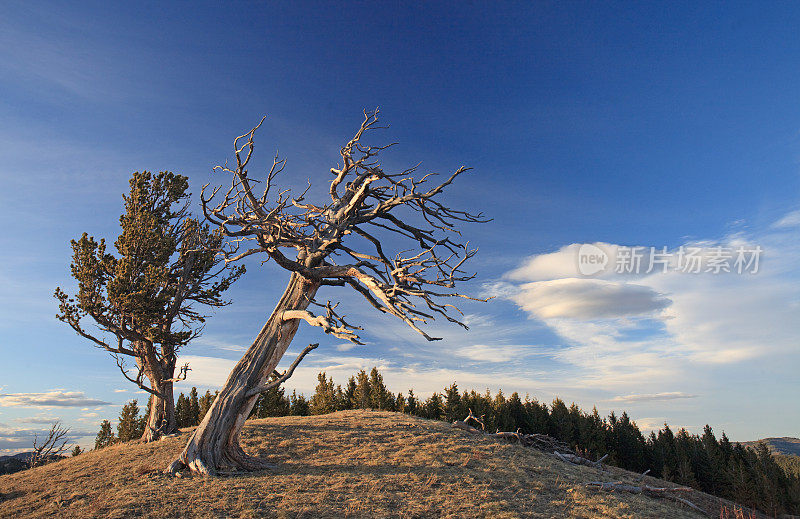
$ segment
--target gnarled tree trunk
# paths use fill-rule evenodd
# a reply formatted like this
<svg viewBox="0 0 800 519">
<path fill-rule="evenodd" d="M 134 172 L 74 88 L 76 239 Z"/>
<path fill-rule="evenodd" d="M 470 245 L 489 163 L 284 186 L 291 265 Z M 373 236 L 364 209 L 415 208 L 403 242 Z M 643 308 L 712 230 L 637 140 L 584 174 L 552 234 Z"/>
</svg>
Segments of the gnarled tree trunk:
<svg viewBox="0 0 800 519">
<path fill-rule="evenodd" d="M 186 467 L 196 472 L 213 475 L 221 471 L 254 470 L 265 467 L 265 462 L 246 455 L 239 443 L 239 434 L 259 395 L 247 396 L 250 390 L 264 384 L 275 369 L 289 346 L 299 326 L 299 319 L 283 320 L 283 313 L 288 310 L 306 310 L 320 285 L 296 273 L 292 273 L 288 286 L 270 317 L 247 352 L 234 368 L 202 422 L 195 431 L 181 454 L 168 468 L 168 472 L 176 472 Z"/>
<path fill-rule="evenodd" d="M 152 387 L 164 397 L 153 395 L 149 409 L 144 431 L 141 441 L 146 442 L 158 440 L 163 436 L 177 432 L 177 425 L 175 415 L 173 388 L 173 382 L 160 382 L 151 378 Z"/>
</svg>

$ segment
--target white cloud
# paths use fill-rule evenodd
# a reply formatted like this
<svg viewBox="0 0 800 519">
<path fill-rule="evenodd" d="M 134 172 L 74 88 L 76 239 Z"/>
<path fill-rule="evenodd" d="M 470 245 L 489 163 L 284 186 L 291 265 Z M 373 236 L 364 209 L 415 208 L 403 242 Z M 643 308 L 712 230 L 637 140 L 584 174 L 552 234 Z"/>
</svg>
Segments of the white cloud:
<svg viewBox="0 0 800 519">
<path fill-rule="evenodd" d="M 474 361 L 483 362 L 501 363 L 519 359 L 534 354 L 543 354 L 534 350 L 535 347 L 528 345 L 476 344 L 456 348 L 452 351 L 456 356 L 467 358 Z"/>
<path fill-rule="evenodd" d="M 248 342 L 234 342 L 226 338 L 215 336 L 201 336 L 195 341 L 193 345 L 198 346 L 205 346 L 224 351 L 241 352 L 245 352 L 251 344 Z"/>
<path fill-rule="evenodd" d="M 188 362 L 191 369 L 186 380 L 182 384 L 189 386 L 195 386 L 207 388 L 219 388 L 224 384 L 227 378 L 237 361 L 214 357 L 191 355 L 184 355 L 180 358 L 182 362 Z"/>
<path fill-rule="evenodd" d="M 521 286 L 521 291 L 512 298 L 519 306 L 533 316 L 543 319 L 560 318 L 595 319 L 648 314 L 662 310 L 670 304 L 670 300 L 646 286 L 595 279 L 566 278 L 528 283 Z"/>
<path fill-rule="evenodd" d="M 580 273 L 578 269 L 578 251 L 582 244 L 571 244 L 561 248 L 556 252 L 534 255 L 525 260 L 521 266 L 507 273 L 504 277 L 512 281 L 537 281 L 579 277 Z M 598 242 L 592 244 L 609 253 L 617 247 L 607 243 Z"/>
<path fill-rule="evenodd" d="M 796 227 L 800 226 L 800 210 L 796 210 L 787 214 L 779 220 L 772 225 L 773 228 L 780 229 L 784 229 Z"/>
<path fill-rule="evenodd" d="M 556 251 L 527 259 L 520 268 L 510 271 L 503 280 L 485 288 L 515 303 L 534 319 L 544 323 L 565 342 L 564 347 L 550 349 L 549 356 L 563 364 L 578 384 L 617 391 L 625 388 L 642 397 L 616 401 L 632 402 L 685 397 L 664 390 L 667 385 L 702 389 L 705 371 L 712 366 L 730 365 L 749 360 L 777 355 L 797 360 L 797 338 L 800 328 L 797 317 L 800 306 L 800 244 L 790 234 L 767 229 L 752 233 L 735 233 L 722 239 L 686 242 L 683 246 L 719 247 L 759 246 L 763 249 L 758 273 L 690 274 L 672 271 L 619 275 L 611 270 L 600 274 L 601 279 L 576 277 L 576 255 L 581 244 L 571 244 Z M 612 257 L 611 264 L 619 246 L 606 243 L 597 243 Z M 782 227 L 791 224 L 798 216 L 795 211 L 780 221 Z M 646 266 L 649 258 L 646 254 L 641 265 Z"/>
<path fill-rule="evenodd" d="M 36 415 L 38 416 L 23 417 L 15 418 L 14 421 L 19 423 L 38 424 L 51 424 L 60 419 L 54 416 L 42 415 Z"/>
<path fill-rule="evenodd" d="M 83 392 L 55 391 L 40 393 L 22 393 L 0 394 L 0 406 L 43 407 L 80 407 L 90 405 L 110 405 L 109 402 L 88 398 Z"/>
<path fill-rule="evenodd" d="M 620 402 L 627 403 L 638 402 L 657 401 L 681 399 L 688 399 L 697 398 L 698 395 L 681 392 L 660 392 L 662 393 L 644 394 L 637 394 L 621 395 L 611 399 L 612 402 Z"/>
</svg>

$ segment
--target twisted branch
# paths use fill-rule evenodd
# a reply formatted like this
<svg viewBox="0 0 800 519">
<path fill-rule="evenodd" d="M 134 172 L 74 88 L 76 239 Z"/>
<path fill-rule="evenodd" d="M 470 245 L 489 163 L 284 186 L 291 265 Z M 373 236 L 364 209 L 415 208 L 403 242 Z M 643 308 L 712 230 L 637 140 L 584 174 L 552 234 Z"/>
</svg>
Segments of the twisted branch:
<svg viewBox="0 0 800 519">
<path fill-rule="evenodd" d="M 266 384 L 257 387 L 250 390 L 246 393 L 246 397 L 251 397 L 267 391 L 278 386 L 290 378 L 293 374 L 295 369 L 307 354 L 318 347 L 318 342 L 313 344 L 309 344 L 298 356 L 286 371 L 282 374 L 278 374 L 278 378 Z M 277 371 L 273 372 L 277 374 Z"/>
</svg>

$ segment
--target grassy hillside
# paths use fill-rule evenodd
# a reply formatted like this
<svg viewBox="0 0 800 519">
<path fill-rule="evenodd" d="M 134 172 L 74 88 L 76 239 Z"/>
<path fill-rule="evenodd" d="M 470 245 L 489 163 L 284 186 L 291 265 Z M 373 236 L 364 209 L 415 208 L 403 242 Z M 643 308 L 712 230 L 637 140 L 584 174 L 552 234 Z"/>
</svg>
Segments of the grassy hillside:
<svg viewBox="0 0 800 519">
<path fill-rule="evenodd" d="M 170 477 L 160 472 L 185 444 L 186 435 L 149 444 L 122 444 L 16 474 L 0 476 L 0 517 L 139 517 L 221 517 L 494 517 L 603 517 L 684 518 L 701 516 L 677 503 L 626 493 L 601 493 L 583 488 L 591 480 L 635 482 L 636 475 L 614 468 L 604 473 L 589 467 L 570 465 L 537 451 L 453 429 L 449 424 L 395 413 L 358 410 L 308 417 L 283 417 L 249 421 L 242 438 L 247 452 L 270 458 L 278 465 L 271 471 L 224 478 Z M 693 491 L 689 498 L 719 518 L 719 500 Z M 646 478 L 648 484 L 663 484 L 657 480 Z"/>
</svg>

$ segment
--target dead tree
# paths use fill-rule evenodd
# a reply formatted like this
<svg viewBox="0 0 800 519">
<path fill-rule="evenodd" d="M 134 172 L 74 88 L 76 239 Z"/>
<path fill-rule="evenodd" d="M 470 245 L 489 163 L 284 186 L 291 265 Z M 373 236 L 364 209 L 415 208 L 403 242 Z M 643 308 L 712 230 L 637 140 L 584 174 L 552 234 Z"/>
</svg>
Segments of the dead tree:
<svg viewBox="0 0 800 519">
<path fill-rule="evenodd" d="M 135 172 L 130 181 L 130 192 L 123 196 L 126 212 L 120 218 L 121 232 L 114 244 L 118 254 L 107 253 L 104 239 L 98 241 L 84 233 L 80 239 L 71 241 L 73 252 L 71 272 L 78 285 L 77 293 L 72 297 L 58 287 L 54 296 L 60 301 L 58 319 L 68 324 L 77 334 L 111 354 L 124 377 L 152 396 L 142 441 L 151 441 L 177 430 L 174 410 L 173 383 L 186 379 L 189 365 L 177 368 L 177 358 L 181 349 L 202 332 L 206 317 L 199 313 L 197 306 L 219 307 L 228 304 L 221 296 L 243 272 L 243 267 L 230 269 L 214 251 L 223 241 L 222 235 L 188 215 L 188 181 L 186 177 L 167 172 L 157 173 Z M 133 359 L 132 366 L 127 365 L 125 358 Z M 93 329 L 86 326 L 86 320 L 95 325 Z"/>
<path fill-rule="evenodd" d="M 306 199 L 308 189 L 297 196 L 275 187 L 276 176 L 283 170 L 286 162 L 275 157 L 264 179 L 251 176 L 248 169 L 254 148 L 254 134 L 263 122 L 234 140 L 235 163 L 214 168 L 231 176 L 230 186 L 203 190 L 201 201 L 206 220 L 220 227 L 230 241 L 218 251 L 229 263 L 257 254 L 289 272 L 288 286 L 247 352 L 233 369 L 206 416 L 178 458 L 167 468 L 171 473 L 185 468 L 205 474 L 263 468 L 261 461 L 246 456 L 239 444 L 239 433 L 259 394 L 271 386 L 267 381 L 286 352 L 301 322 L 320 327 L 328 334 L 360 344 L 359 328 L 347 322 L 336 305 L 316 299 L 319 288 L 325 286 L 351 287 L 379 312 L 397 317 L 428 340 L 437 340 L 420 327 L 437 316 L 466 328 L 453 301 L 460 298 L 473 299 L 454 290 L 457 284 L 475 277 L 462 271 L 463 264 L 477 252 L 459 241 L 458 223 L 487 221 L 481 215 L 450 208 L 438 201 L 439 195 L 468 168 L 461 167 L 436 184 L 432 173 L 416 178 L 417 166 L 398 173 L 386 172 L 378 161 L 378 154 L 393 145 L 373 146 L 364 143 L 365 134 L 378 128 L 378 111 L 368 112 L 354 137 L 340 150 L 341 164 L 330 170 L 329 200 L 313 202 Z M 389 253 L 387 237 L 408 242 L 399 253 Z"/>
<path fill-rule="evenodd" d="M 32 468 L 52 461 L 62 455 L 67 449 L 66 445 L 70 440 L 67 436 L 70 429 L 62 427 L 60 420 L 52 424 L 46 436 L 40 441 L 38 434 L 34 436 L 33 451 L 28 460 L 28 465 Z"/>
</svg>

